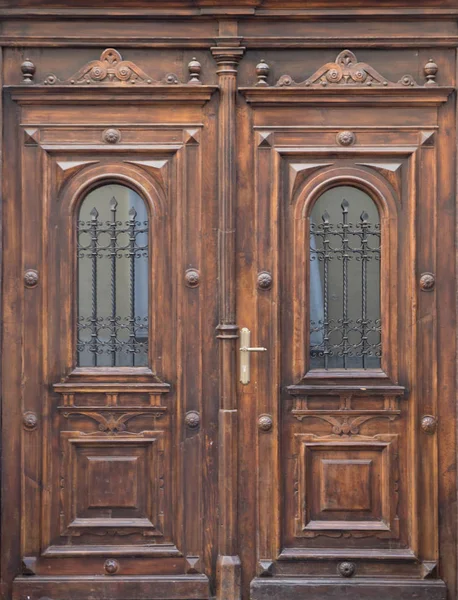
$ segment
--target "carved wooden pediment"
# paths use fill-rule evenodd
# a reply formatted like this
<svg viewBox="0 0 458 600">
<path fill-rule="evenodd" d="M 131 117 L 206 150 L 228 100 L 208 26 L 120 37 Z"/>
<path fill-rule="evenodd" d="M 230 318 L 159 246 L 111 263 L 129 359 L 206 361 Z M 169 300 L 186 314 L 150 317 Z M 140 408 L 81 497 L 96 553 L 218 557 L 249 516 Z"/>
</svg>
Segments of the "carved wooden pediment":
<svg viewBox="0 0 458 600">
<path fill-rule="evenodd" d="M 112 48 L 108 48 L 102 52 L 100 59 L 91 61 L 85 65 L 78 71 L 68 79 L 63 81 L 59 80 L 57 76 L 53 74 L 48 75 L 44 81 L 44 85 L 65 84 L 73 85 L 86 84 L 134 84 L 138 83 L 144 85 L 167 85 L 180 83 L 177 76 L 171 73 L 166 75 L 163 80 L 159 81 L 155 80 L 144 72 L 141 68 L 131 61 L 123 60 L 121 54 L 116 50 Z"/>
<path fill-rule="evenodd" d="M 337 57 L 334 63 L 327 63 L 321 67 L 312 75 L 304 81 L 299 83 L 293 80 L 291 76 L 286 74 L 280 77 L 276 86 L 281 87 L 291 86 L 296 87 L 357 86 L 370 86 L 393 87 L 405 86 L 410 87 L 417 87 L 418 85 L 411 75 L 405 75 L 396 83 L 389 81 L 379 73 L 372 67 L 366 63 L 358 61 L 354 53 L 349 50 L 344 50 Z"/>
</svg>

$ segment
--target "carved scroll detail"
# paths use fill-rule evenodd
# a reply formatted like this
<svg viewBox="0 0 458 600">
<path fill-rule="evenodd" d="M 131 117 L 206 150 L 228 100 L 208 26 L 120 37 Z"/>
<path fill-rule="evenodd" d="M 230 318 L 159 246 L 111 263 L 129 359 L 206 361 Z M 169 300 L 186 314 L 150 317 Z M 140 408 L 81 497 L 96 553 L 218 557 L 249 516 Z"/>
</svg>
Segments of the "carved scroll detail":
<svg viewBox="0 0 458 600">
<path fill-rule="evenodd" d="M 137 433 L 127 431 L 126 424 L 129 420 L 135 417 L 146 415 L 150 416 L 154 419 L 160 418 L 163 414 L 164 407 L 158 407 L 158 411 L 138 412 L 133 412 L 125 413 L 117 417 L 112 414 L 106 415 L 91 411 L 80 411 L 64 412 L 62 413 L 65 418 L 68 418 L 72 415 L 82 415 L 94 420 L 99 424 L 97 432 L 85 433 L 81 433 L 81 435 L 97 435 L 101 432 L 111 435 L 123 434 L 126 435 L 140 435 Z"/>
<path fill-rule="evenodd" d="M 332 432 L 337 435 L 342 436 L 350 436 L 359 434 L 360 427 L 365 423 L 373 419 L 388 419 L 393 422 L 399 415 L 385 415 L 381 414 L 373 415 L 364 415 L 352 418 L 348 417 L 343 417 L 340 419 L 330 415 L 324 415 L 314 414 L 311 410 L 311 414 L 294 414 L 295 418 L 301 421 L 306 418 L 314 418 L 319 419 L 332 425 Z"/>
<path fill-rule="evenodd" d="M 334 63 L 327 63 L 321 67 L 312 75 L 304 81 L 299 83 L 295 81 L 290 75 L 282 75 L 275 86 L 280 87 L 291 86 L 291 87 L 362 86 L 399 87 L 419 87 L 411 75 L 405 75 L 396 83 L 389 81 L 379 73 L 373 67 L 366 63 L 358 61 L 354 53 L 349 50 L 344 50 L 337 57 Z"/>
<path fill-rule="evenodd" d="M 166 75 L 163 80 L 159 81 L 155 80 L 144 72 L 141 68 L 131 61 L 123 60 L 121 54 L 116 50 L 112 48 L 108 48 L 102 52 L 100 59 L 91 61 L 84 66 L 70 78 L 64 81 L 60 81 L 56 75 L 52 74 L 48 75 L 44 81 L 44 85 L 67 84 L 73 85 L 84 84 L 124 84 L 128 83 L 133 84 L 137 83 L 150 85 L 173 84 L 179 84 L 178 76 L 171 73 Z"/>
</svg>

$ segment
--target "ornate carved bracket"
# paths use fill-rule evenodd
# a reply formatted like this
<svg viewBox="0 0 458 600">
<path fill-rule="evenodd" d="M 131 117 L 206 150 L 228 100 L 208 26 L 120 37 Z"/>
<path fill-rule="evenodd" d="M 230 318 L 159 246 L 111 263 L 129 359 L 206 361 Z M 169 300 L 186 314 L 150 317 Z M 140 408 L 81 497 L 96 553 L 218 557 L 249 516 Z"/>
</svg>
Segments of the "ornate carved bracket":
<svg viewBox="0 0 458 600">
<path fill-rule="evenodd" d="M 360 427 L 372 419 L 387 419 L 394 422 L 401 414 L 399 403 L 400 399 L 406 395 L 403 387 L 394 385 L 386 386 L 381 385 L 361 387 L 357 386 L 340 386 L 333 384 L 328 386 L 308 385 L 294 385 L 287 388 L 288 393 L 295 397 L 291 412 L 292 416 L 299 421 L 309 418 L 319 419 L 331 425 L 333 434 L 341 436 L 350 436 L 359 434 Z M 366 399 L 368 403 L 363 407 L 359 406 L 355 409 L 352 403 L 355 398 Z M 320 399 L 320 406 L 309 407 L 309 396 Z M 374 406 L 370 401 L 376 397 L 383 398 L 383 406 Z"/>
<path fill-rule="evenodd" d="M 292 411 L 294 417 L 300 421 L 306 418 L 312 418 L 319 419 L 330 424 L 332 427 L 332 432 L 333 434 L 345 437 L 359 434 L 360 428 L 363 425 L 367 422 L 374 419 L 386 419 L 393 421 L 400 416 L 397 414 L 389 414 L 385 415 L 381 413 L 373 415 L 363 415 L 356 417 L 352 417 L 344 416 L 339 419 L 336 416 L 317 414 L 310 411 L 310 415 L 305 411 Z"/>
<path fill-rule="evenodd" d="M 282 75 L 275 86 L 280 87 L 290 86 L 295 87 L 357 86 L 367 86 L 396 87 L 402 86 L 407 87 L 419 87 L 411 75 L 405 75 L 396 83 L 389 81 L 379 73 L 373 67 L 366 63 L 358 61 L 354 53 L 349 50 L 344 50 L 337 57 L 334 63 L 327 63 L 321 67 L 312 75 L 302 82 L 298 83 L 289 75 Z"/>
<path fill-rule="evenodd" d="M 67 80 L 60 81 L 56 75 L 50 74 L 46 77 L 43 83 L 46 85 L 65 84 L 73 85 L 90 84 L 122 84 L 171 85 L 180 83 L 177 76 L 172 73 L 168 74 L 160 81 L 155 80 L 147 74 L 133 62 L 123 59 L 120 53 L 111 47 L 102 52 L 100 59 L 89 62 Z M 192 83 L 196 84 L 196 75 L 193 67 L 193 79 Z"/>
<path fill-rule="evenodd" d="M 161 417 L 167 408 L 159 406 L 155 410 L 146 412 L 129 412 L 118 415 L 110 413 L 100 413 L 92 411 L 76 410 L 67 410 L 62 413 L 65 418 L 69 418 L 73 415 L 82 415 L 94 420 L 98 423 L 98 432 L 80 434 L 83 435 L 97 435 L 101 432 L 111 435 L 121 434 L 128 435 L 138 435 L 138 433 L 127 431 L 126 423 L 131 419 L 140 416 L 146 415 L 150 416 L 153 420 Z"/>
</svg>

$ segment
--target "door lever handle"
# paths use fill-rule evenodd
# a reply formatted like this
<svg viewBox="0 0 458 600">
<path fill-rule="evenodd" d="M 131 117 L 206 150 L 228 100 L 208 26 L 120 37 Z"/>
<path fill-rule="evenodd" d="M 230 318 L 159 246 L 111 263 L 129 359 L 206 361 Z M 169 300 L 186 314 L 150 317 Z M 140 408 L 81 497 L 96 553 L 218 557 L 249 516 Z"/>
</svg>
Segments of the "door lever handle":
<svg viewBox="0 0 458 600">
<path fill-rule="evenodd" d="M 240 347 L 240 351 L 243 352 L 263 352 L 267 351 L 267 348 L 263 347 Z"/>
<path fill-rule="evenodd" d="M 268 348 L 262 347 L 250 347 L 251 331 L 247 328 L 242 328 L 240 331 L 240 381 L 244 386 L 250 382 L 250 352 L 266 352 Z"/>
</svg>

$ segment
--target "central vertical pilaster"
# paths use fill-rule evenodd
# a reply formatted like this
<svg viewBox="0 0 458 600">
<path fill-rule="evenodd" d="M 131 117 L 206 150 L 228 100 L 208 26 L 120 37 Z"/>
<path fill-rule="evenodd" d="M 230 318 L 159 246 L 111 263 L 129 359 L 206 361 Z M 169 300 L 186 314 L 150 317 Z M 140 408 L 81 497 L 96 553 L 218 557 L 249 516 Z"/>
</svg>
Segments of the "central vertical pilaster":
<svg viewBox="0 0 458 600">
<path fill-rule="evenodd" d="M 235 244 L 236 166 L 236 112 L 237 70 L 238 64 L 244 53 L 244 48 L 237 46 L 220 45 L 211 49 L 218 66 L 219 90 L 220 94 L 219 103 L 218 195 L 219 215 L 218 247 L 219 291 L 219 314 L 218 337 L 220 341 L 220 372 L 219 439 L 219 523 L 217 579 L 217 600 L 236 600 L 240 598 L 241 567 L 238 551 L 237 504 L 238 479 L 237 426 L 237 391 L 236 348 L 238 336 L 238 327 L 236 323 L 235 267 L 236 263 Z"/>
</svg>

